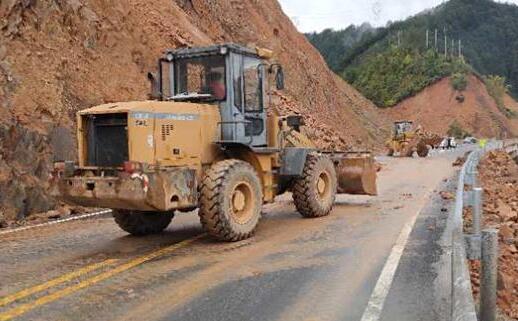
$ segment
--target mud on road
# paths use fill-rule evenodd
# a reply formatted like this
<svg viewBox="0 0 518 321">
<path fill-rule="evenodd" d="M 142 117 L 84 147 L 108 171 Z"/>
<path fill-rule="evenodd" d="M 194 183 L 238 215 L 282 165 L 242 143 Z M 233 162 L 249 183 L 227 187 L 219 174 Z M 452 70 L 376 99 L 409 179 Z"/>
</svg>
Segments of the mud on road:
<svg viewBox="0 0 518 321">
<path fill-rule="evenodd" d="M 304 219 L 297 214 L 289 196 L 283 196 L 274 204 L 265 207 L 262 221 L 254 238 L 236 243 L 218 243 L 203 233 L 195 214 L 179 214 L 163 234 L 141 238 L 129 236 L 119 230 L 110 218 L 73 222 L 56 226 L 0 236 L 0 320 L 18 319 L 23 320 L 145 320 L 360 320 L 383 266 L 403 226 L 416 217 L 442 180 L 455 175 L 451 164 L 457 154 L 443 154 L 424 159 L 381 159 L 384 164 L 379 181 L 380 196 L 372 197 L 340 195 L 332 216 L 316 219 Z"/>
</svg>

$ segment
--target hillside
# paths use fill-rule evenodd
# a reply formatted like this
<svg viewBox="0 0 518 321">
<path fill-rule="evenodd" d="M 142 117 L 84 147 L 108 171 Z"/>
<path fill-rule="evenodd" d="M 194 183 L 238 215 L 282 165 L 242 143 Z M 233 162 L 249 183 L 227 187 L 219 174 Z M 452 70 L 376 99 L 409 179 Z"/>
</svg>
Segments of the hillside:
<svg viewBox="0 0 518 321">
<path fill-rule="evenodd" d="M 294 27 L 275 0 L 255 1 L 224 0 L 213 2 L 194 0 L 159 0 L 155 1 L 133 0 L 106 3 L 100 0 L 66 0 L 44 1 L 11 0 L 0 2 L 0 143 L 0 216 L 22 220 L 30 213 L 48 210 L 56 204 L 46 193 L 49 172 L 53 159 L 75 159 L 75 144 L 73 136 L 75 111 L 106 102 L 146 99 L 149 86 L 146 79 L 146 72 L 156 69 L 156 60 L 166 48 L 229 42 L 263 46 L 274 50 L 277 59 L 285 65 L 287 89 L 278 100 L 283 110 L 296 109 L 306 117 L 311 127 L 310 133 L 321 145 L 360 146 L 367 148 L 380 145 L 387 132 L 387 122 L 378 116 L 375 106 L 330 71 L 326 66 L 322 57 Z"/>
<path fill-rule="evenodd" d="M 401 22 L 396 22 L 385 28 L 381 28 L 372 36 L 366 37 L 351 49 L 343 53 L 341 64 L 335 71 L 341 73 L 348 68 L 359 66 L 369 57 L 389 50 L 391 46 L 397 44 L 399 35 L 401 47 L 422 51 L 426 50 L 426 30 L 429 30 L 429 48 L 435 48 L 435 29 L 438 33 L 437 51 L 441 53 L 445 52 L 444 31 L 447 37 L 447 50 L 449 54 L 458 54 L 458 40 L 462 40 L 462 52 L 468 64 L 472 65 L 478 72 L 484 75 L 499 75 L 505 77 L 512 87 L 511 91 L 516 97 L 518 93 L 518 6 L 511 4 L 498 3 L 491 0 L 451 0 L 443 4 Z M 325 47 L 320 48 L 324 57 L 331 55 Z M 334 33 L 327 36 L 333 38 Z M 335 61 L 327 61 L 335 65 Z M 452 39 L 455 45 L 452 48 Z"/>
<path fill-rule="evenodd" d="M 447 135 L 452 127 L 457 127 L 467 134 L 479 137 L 491 137 L 504 138 L 518 135 L 518 129 L 515 119 L 511 120 L 503 115 L 492 96 L 488 92 L 484 83 L 476 76 L 470 74 L 465 91 L 460 92 L 453 89 L 450 78 L 445 78 L 435 83 L 416 95 L 403 101 L 392 108 L 385 109 L 381 112 L 392 120 L 412 120 L 420 124 L 427 130 L 443 135 Z M 514 111 L 516 107 L 516 103 L 510 96 L 506 96 L 506 106 Z"/>
<path fill-rule="evenodd" d="M 364 23 L 363 25 L 357 26 L 352 25 L 345 29 L 336 31 L 331 29 L 326 29 L 321 32 L 306 33 L 306 36 L 313 46 L 314 46 L 320 51 L 330 68 L 334 71 L 339 71 L 341 67 L 344 54 L 353 48 L 359 43 L 365 39 L 369 39 L 377 33 L 377 29 L 372 27 L 369 23 Z"/>
<path fill-rule="evenodd" d="M 449 76 L 454 76 L 462 82 L 455 85 L 458 89 L 462 89 L 467 73 L 471 71 L 471 67 L 465 63 L 463 59 L 451 57 L 446 57 L 431 50 L 424 52 L 392 46 L 391 48 L 382 53 L 367 57 L 361 65 L 348 67 L 342 74 L 351 84 L 380 107 L 391 107 L 403 100 L 416 94 L 435 82 Z"/>
</svg>

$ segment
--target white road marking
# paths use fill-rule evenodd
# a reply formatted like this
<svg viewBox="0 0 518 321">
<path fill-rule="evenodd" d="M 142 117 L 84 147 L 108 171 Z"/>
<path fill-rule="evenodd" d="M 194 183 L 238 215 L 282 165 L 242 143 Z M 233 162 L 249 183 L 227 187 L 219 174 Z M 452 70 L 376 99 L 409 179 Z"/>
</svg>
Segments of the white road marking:
<svg viewBox="0 0 518 321">
<path fill-rule="evenodd" d="M 102 210 L 102 211 L 76 216 L 70 218 L 62 219 L 50 222 L 34 225 L 22 227 L 19 228 L 2 231 L 0 231 L 0 235 L 4 235 L 18 232 L 25 231 L 31 229 L 43 227 L 53 225 L 59 224 L 72 221 L 85 219 L 110 213 L 113 211 L 109 210 Z"/>
<path fill-rule="evenodd" d="M 410 221 L 405 224 L 387 260 L 370 298 L 362 317 L 361 321 L 379 321 L 380 319 L 384 304 L 394 279 L 395 273 L 399 264 L 400 260 L 416 221 L 427 200 L 429 199 L 430 193 L 426 193 L 423 205 Z"/>
</svg>

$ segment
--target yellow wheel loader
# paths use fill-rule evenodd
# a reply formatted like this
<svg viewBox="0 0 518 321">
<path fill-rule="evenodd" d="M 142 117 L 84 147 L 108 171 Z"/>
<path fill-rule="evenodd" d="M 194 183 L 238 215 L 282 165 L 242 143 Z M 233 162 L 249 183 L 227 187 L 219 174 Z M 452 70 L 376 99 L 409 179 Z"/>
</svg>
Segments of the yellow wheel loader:
<svg viewBox="0 0 518 321">
<path fill-rule="evenodd" d="M 390 156 L 413 157 L 414 153 L 417 153 L 419 157 L 427 157 L 431 148 L 435 145 L 434 138 L 422 130 L 421 126 L 415 126 L 413 122 L 409 121 L 400 121 L 394 123 L 394 130 L 391 139 L 386 144 L 388 150 L 387 155 Z"/>
<path fill-rule="evenodd" d="M 284 88 L 284 73 L 281 65 L 269 62 L 273 53 L 264 49 L 253 49 L 233 44 L 227 44 L 200 48 L 186 48 L 166 51 L 158 64 L 158 75 L 147 74 L 152 86 L 151 101 L 111 103 L 80 111 L 77 115 L 78 162 L 64 161 L 55 164 L 54 177 L 54 194 L 67 203 L 90 207 L 111 207 L 116 222 L 123 230 L 135 235 L 158 233 L 168 226 L 176 211 L 189 212 L 197 209 L 203 227 L 211 236 L 224 241 L 236 241 L 251 237 L 261 217 L 261 205 L 274 201 L 275 196 L 291 190 L 297 211 L 304 217 L 320 217 L 330 214 L 337 192 L 376 195 L 376 171 L 373 157 L 368 153 L 352 153 L 333 151 L 320 151 L 300 132 L 304 122 L 300 116 L 282 116 L 269 105 L 269 80 L 274 81 L 278 90 Z"/>
</svg>

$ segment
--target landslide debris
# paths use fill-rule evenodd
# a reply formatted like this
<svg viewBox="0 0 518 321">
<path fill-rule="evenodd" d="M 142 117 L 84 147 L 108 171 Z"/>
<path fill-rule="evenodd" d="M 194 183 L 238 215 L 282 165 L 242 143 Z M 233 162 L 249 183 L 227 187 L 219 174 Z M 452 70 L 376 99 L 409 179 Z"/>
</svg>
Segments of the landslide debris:
<svg viewBox="0 0 518 321">
<path fill-rule="evenodd" d="M 452 135 L 456 132 L 461 132 L 478 137 L 495 137 L 506 138 L 518 135 L 518 121 L 508 118 L 497 105 L 494 98 L 490 95 L 483 81 L 474 75 L 469 75 L 467 79 L 467 86 L 461 93 L 452 87 L 450 78 L 445 78 L 429 86 L 414 96 L 403 101 L 392 108 L 383 109 L 382 113 L 394 120 L 411 120 L 422 125 L 426 129 L 441 135 Z M 510 107 L 513 100 L 510 96 L 506 96 L 506 102 Z"/>
<path fill-rule="evenodd" d="M 145 73 L 156 69 L 156 60 L 166 48 L 233 42 L 272 49 L 275 53 L 275 58 L 285 66 L 287 88 L 280 100 L 284 112 L 297 108 L 310 126 L 310 135 L 323 147 L 351 148 L 357 146 L 368 148 L 381 146 L 388 133 L 389 123 L 378 114 L 375 106 L 328 69 L 322 57 L 296 29 L 275 0 L 253 1 L 220 0 L 216 1 L 190 0 L 135 0 L 108 2 L 96 0 L 6 0 L 0 2 L 0 212 L 7 221 L 22 220 L 32 213 L 45 212 L 54 208 L 57 203 L 48 196 L 48 173 L 54 160 L 75 159 L 74 116 L 78 110 L 109 102 L 147 99 L 149 87 Z"/>
<path fill-rule="evenodd" d="M 509 317 L 513 319 L 518 319 L 518 206 L 518 166 L 515 160 L 504 151 L 494 151 L 487 154 L 480 163 L 479 172 L 482 185 L 484 189 L 484 212 L 483 223 L 485 227 L 495 227 L 499 229 L 499 243 L 500 249 L 498 279 L 498 304 L 501 310 Z M 479 294 L 480 278 L 480 262 L 471 262 L 472 285 L 475 293 Z M 466 224 L 470 224 L 468 219 Z"/>
</svg>

